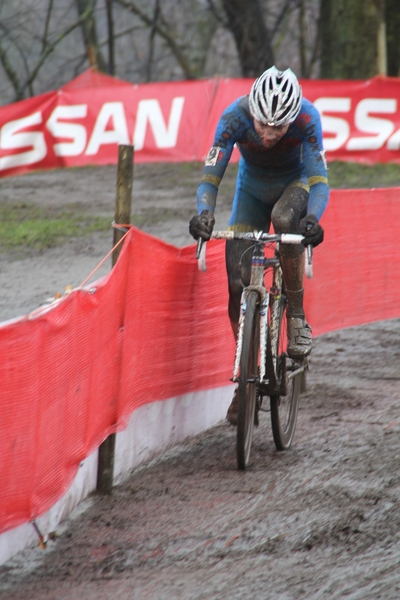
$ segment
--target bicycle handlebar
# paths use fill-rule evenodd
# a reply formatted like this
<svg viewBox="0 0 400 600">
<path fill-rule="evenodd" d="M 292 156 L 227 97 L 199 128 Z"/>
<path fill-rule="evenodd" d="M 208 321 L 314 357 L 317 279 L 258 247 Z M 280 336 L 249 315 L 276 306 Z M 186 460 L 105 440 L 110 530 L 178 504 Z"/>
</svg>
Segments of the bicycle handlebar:
<svg viewBox="0 0 400 600">
<path fill-rule="evenodd" d="M 278 242 L 294 244 L 300 244 L 304 238 L 302 235 L 296 234 L 269 234 L 262 231 L 245 232 L 229 231 L 216 231 L 212 233 L 211 238 L 214 239 L 223 239 L 227 240 L 240 239 L 252 241 L 274 242 Z M 200 237 L 197 242 L 196 258 L 199 259 L 202 248 L 205 241 L 204 239 Z"/>
<path fill-rule="evenodd" d="M 239 239 L 252 241 L 273 242 L 278 242 L 292 244 L 301 244 L 305 236 L 298 234 L 290 234 L 285 233 L 281 234 L 269 234 L 262 231 L 245 232 L 229 231 L 214 231 L 211 236 L 212 239 L 223 239 L 228 240 Z M 200 271 L 205 272 L 206 268 L 205 249 L 206 247 L 204 238 L 199 238 L 197 242 L 196 254 L 196 258 L 198 261 L 198 267 Z M 313 274 L 312 269 L 312 246 L 308 245 L 306 248 L 306 276 L 310 278 Z"/>
<path fill-rule="evenodd" d="M 211 238 L 216 239 L 223 239 L 227 240 L 240 239 L 252 241 L 273 242 L 278 242 L 294 244 L 300 244 L 304 238 L 302 235 L 286 233 L 280 234 L 271 234 L 260 231 L 247 232 L 227 231 L 216 231 L 212 233 Z"/>
</svg>

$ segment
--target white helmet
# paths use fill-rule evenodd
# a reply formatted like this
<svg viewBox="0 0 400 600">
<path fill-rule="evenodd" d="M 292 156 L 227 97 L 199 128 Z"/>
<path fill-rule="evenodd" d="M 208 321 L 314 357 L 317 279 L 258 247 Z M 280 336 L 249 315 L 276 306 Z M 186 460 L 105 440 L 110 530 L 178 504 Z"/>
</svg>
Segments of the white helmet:
<svg viewBox="0 0 400 600">
<path fill-rule="evenodd" d="M 296 76 L 289 68 L 284 71 L 279 71 L 274 65 L 267 70 L 253 83 L 249 97 L 249 104 L 250 112 L 254 119 L 264 124 L 275 126 L 290 124 L 295 120 L 300 111 L 302 96 L 301 87 Z"/>
</svg>

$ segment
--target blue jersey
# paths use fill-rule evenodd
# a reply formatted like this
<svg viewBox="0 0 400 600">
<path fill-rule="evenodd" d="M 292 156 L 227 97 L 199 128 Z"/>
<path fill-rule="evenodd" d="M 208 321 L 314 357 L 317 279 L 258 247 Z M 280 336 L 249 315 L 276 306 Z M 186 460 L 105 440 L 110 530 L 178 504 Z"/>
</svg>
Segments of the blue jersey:
<svg viewBox="0 0 400 600">
<path fill-rule="evenodd" d="M 322 143 L 322 133 L 319 113 L 310 101 L 303 99 L 299 115 L 289 127 L 285 135 L 270 149 L 265 148 L 254 127 L 253 119 L 249 110 L 248 96 L 244 96 L 232 103 L 224 112 L 219 120 L 213 145 L 206 159 L 203 178 L 198 188 L 197 203 L 199 213 L 206 208 L 214 212 L 219 185 L 229 161 L 235 144 L 238 148 L 241 155 L 230 226 L 245 218 L 246 204 L 250 205 L 252 197 L 272 207 L 288 185 L 299 185 L 309 191 L 307 212 L 312 213 L 319 219 L 325 209 L 329 196 L 326 161 Z M 237 211 L 240 203 L 241 210 Z"/>
</svg>

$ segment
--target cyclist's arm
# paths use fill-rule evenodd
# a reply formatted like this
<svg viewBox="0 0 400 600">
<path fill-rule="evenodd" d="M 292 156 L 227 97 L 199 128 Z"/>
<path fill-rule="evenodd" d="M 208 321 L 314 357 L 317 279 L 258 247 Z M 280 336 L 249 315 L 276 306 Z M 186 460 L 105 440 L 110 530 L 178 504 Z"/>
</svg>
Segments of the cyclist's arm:
<svg viewBox="0 0 400 600">
<path fill-rule="evenodd" d="M 319 221 L 327 205 L 329 198 L 329 187 L 327 173 L 327 167 L 322 140 L 322 130 L 320 117 L 318 112 L 312 104 L 309 109 L 309 114 L 311 119 L 305 130 L 305 135 L 303 143 L 303 160 L 310 188 L 308 204 L 308 213 L 314 214 Z"/>
<path fill-rule="evenodd" d="M 214 212 L 216 204 L 218 189 L 232 154 L 235 142 L 239 139 L 242 128 L 238 114 L 238 101 L 236 101 L 226 109 L 222 115 L 217 126 L 216 132 L 213 145 L 208 154 L 206 160 L 202 179 L 197 191 L 196 201 L 199 215 L 204 210 L 210 210 Z"/>
<path fill-rule="evenodd" d="M 215 211 L 217 197 L 219 185 L 225 172 L 228 163 L 232 152 L 217 145 L 215 140 L 212 148 L 207 156 L 202 179 L 200 185 L 198 186 L 196 200 L 199 215 L 202 210 L 208 210 Z M 218 163 L 210 165 L 210 153 L 218 155 L 219 159 Z"/>
</svg>

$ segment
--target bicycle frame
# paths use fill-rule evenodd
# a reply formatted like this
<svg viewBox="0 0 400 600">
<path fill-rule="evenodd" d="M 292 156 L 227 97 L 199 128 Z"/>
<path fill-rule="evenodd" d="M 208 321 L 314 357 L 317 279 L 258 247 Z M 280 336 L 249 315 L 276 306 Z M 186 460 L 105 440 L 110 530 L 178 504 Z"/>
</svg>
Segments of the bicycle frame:
<svg viewBox="0 0 400 600">
<path fill-rule="evenodd" d="M 279 243 L 300 244 L 304 238 L 297 234 L 268 234 L 261 231 L 248 232 L 218 231 L 213 233 L 212 238 L 229 240 L 236 239 L 255 241 L 252 257 L 250 283 L 242 292 L 239 321 L 232 381 L 239 382 L 239 368 L 242 349 L 244 320 L 247 306 L 247 299 L 249 292 L 256 291 L 259 297 L 260 305 L 260 370 L 258 384 L 270 393 L 276 392 L 281 386 L 277 353 L 280 317 L 280 299 L 282 292 L 283 278 L 279 260 Z M 205 245 L 200 238 L 197 248 L 197 257 L 199 261 L 199 269 L 205 272 Z M 266 374 L 267 356 L 267 346 L 268 332 L 270 337 L 270 344 L 273 372 Z M 264 281 L 265 271 L 269 267 L 273 268 L 272 284 L 270 290 L 266 289 Z M 272 242 L 276 244 L 274 256 L 270 258 L 265 258 L 264 253 L 265 244 Z M 307 246 L 306 264 L 311 275 L 311 247 Z M 306 368 L 301 367 L 294 372 L 297 374 Z M 270 322 L 268 325 L 268 311 L 270 307 Z"/>
<path fill-rule="evenodd" d="M 271 349 L 278 347 L 276 343 L 279 333 L 279 302 L 275 301 L 280 299 L 282 291 L 282 273 L 277 254 L 272 258 L 264 258 L 264 252 L 265 242 L 257 242 L 253 250 L 251 269 L 250 284 L 242 291 L 238 334 L 235 357 L 232 381 L 238 382 L 240 359 L 242 348 L 244 317 L 246 312 L 248 293 L 255 290 L 259 296 L 260 306 L 260 362 L 259 385 L 267 385 L 273 383 L 274 388 L 278 382 L 277 361 L 277 356 L 272 355 L 272 361 L 274 372 L 269 374 L 269 379 L 266 379 L 267 345 L 268 329 L 271 340 Z M 269 267 L 273 267 L 272 285 L 269 292 L 264 283 L 265 270 Z M 274 301 L 271 306 L 271 315 L 270 324 L 268 324 L 268 310 L 270 305 L 271 297 Z"/>
</svg>

